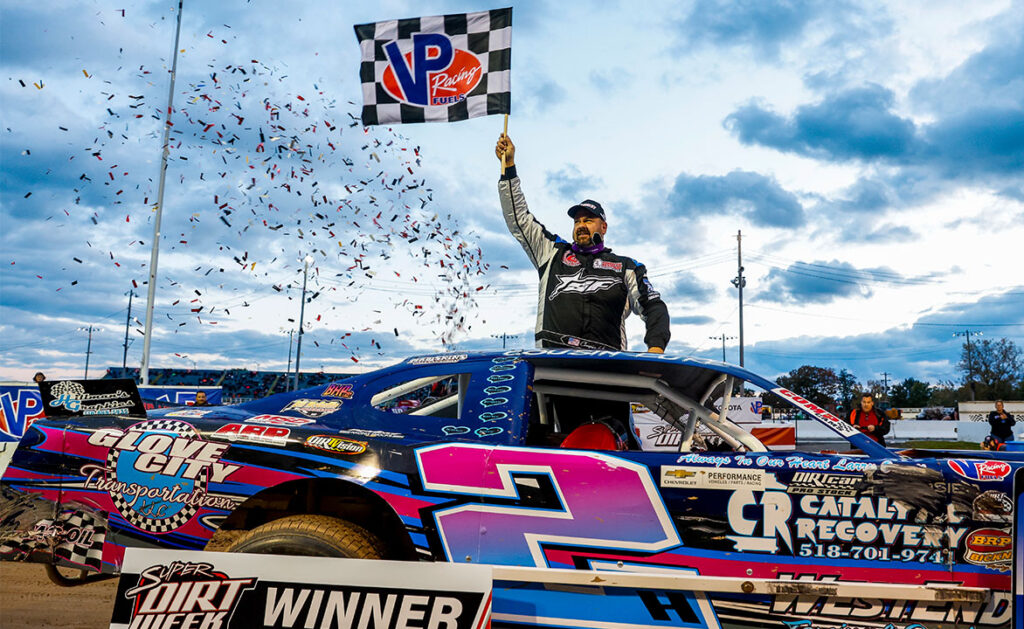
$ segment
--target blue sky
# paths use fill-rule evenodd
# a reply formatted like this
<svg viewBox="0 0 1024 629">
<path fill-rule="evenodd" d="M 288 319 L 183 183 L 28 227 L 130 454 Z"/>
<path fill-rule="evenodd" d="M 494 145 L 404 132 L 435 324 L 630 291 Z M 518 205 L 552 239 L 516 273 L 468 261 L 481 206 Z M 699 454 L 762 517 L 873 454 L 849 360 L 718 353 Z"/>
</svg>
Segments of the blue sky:
<svg viewBox="0 0 1024 629">
<path fill-rule="evenodd" d="M 555 232 L 569 231 L 564 209 L 583 198 L 599 199 L 609 212 L 609 246 L 646 264 L 673 317 L 671 352 L 721 358 L 721 336 L 738 337 L 736 232 L 743 231 L 745 365 L 771 377 L 805 364 L 848 369 L 860 379 L 954 380 L 963 329 L 1024 343 L 1024 285 L 1020 273 L 1024 226 L 1024 6 L 1019 2 L 717 2 L 647 3 L 513 2 L 511 134 L 525 193 L 537 216 Z M 495 335 L 513 334 L 515 347 L 532 344 L 537 276 L 503 224 L 497 205 L 495 145 L 501 117 L 367 130 L 354 123 L 361 101 L 354 23 L 496 8 L 479 2 L 300 3 L 287 9 L 255 2 L 200 3 L 185 1 L 157 285 L 152 366 L 284 369 L 298 318 L 304 256 L 312 257 L 302 368 L 342 371 L 384 365 L 412 352 L 501 346 Z M 0 379 L 82 375 L 88 326 L 95 326 L 90 369 L 121 364 L 129 290 L 135 289 L 127 364 L 138 365 L 160 151 L 160 111 L 166 101 L 176 2 L 6 2 L 0 6 L 0 252 Z M 628 325 L 632 348 L 641 348 L 643 324 L 634 317 Z M 738 361 L 737 340 L 727 338 L 727 359 Z"/>
</svg>

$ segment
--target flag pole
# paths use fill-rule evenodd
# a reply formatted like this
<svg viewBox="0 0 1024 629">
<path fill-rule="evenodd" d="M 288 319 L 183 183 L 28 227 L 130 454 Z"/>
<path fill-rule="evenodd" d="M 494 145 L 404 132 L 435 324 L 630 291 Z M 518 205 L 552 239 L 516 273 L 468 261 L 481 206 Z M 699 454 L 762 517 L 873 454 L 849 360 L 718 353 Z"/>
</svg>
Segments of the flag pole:
<svg viewBox="0 0 1024 629">
<path fill-rule="evenodd" d="M 507 137 L 508 119 L 509 115 L 506 113 L 504 116 L 504 120 L 503 137 Z M 506 158 L 504 150 L 502 153 L 502 161 L 501 174 L 504 175 L 506 170 Z"/>
</svg>

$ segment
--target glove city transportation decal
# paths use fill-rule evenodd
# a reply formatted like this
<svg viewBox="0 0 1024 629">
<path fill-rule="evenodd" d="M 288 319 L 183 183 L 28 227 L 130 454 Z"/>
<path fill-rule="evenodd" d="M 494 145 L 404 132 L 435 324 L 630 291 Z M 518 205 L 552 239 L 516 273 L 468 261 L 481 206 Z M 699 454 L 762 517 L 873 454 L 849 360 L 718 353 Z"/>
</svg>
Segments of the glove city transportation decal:
<svg viewBox="0 0 1024 629">
<path fill-rule="evenodd" d="M 200 508 L 229 509 L 235 505 L 230 498 L 211 495 L 207 491 L 208 483 L 222 483 L 241 466 L 219 462 L 221 457 L 230 444 L 204 441 L 190 424 L 173 420 L 151 420 L 134 424 L 125 431 L 108 428 L 91 433 L 88 438 L 89 445 L 108 448 L 105 465 L 87 464 L 80 469 L 85 478 L 84 488 L 107 492 L 119 512 L 133 526 L 152 533 L 165 533 L 176 529 L 191 521 Z"/>
</svg>

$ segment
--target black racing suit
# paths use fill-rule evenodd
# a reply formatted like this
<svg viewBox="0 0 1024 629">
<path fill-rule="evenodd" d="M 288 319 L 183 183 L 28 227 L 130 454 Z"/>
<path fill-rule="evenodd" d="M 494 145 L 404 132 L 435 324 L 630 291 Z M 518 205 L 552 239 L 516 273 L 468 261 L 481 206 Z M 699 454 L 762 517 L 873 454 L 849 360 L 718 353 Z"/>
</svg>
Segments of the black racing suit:
<svg viewBox="0 0 1024 629">
<path fill-rule="evenodd" d="M 551 233 L 529 212 L 514 166 L 508 168 L 498 183 L 499 195 L 504 218 L 511 233 L 518 240 L 540 275 L 536 336 L 538 347 L 572 347 L 621 350 L 628 349 L 624 322 L 631 311 L 641 316 L 646 324 L 645 342 L 648 346 L 665 348 L 670 338 L 670 319 L 667 308 L 647 277 L 645 266 L 632 259 L 615 254 L 608 247 L 596 254 L 573 252 L 572 244 Z"/>
</svg>

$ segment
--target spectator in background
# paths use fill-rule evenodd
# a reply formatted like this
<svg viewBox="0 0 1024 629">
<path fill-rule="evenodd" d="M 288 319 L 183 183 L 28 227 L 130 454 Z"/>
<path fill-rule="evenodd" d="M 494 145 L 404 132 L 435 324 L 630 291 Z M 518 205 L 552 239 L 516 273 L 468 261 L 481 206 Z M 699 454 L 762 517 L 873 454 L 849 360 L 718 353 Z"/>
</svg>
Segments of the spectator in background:
<svg viewBox="0 0 1024 629">
<path fill-rule="evenodd" d="M 1002 449 L 1002 445 L 1007 441 L 1013 439 L 1013 430 L 1012 428 L 1015 424 L 1015 420 L 1012 414 L 1008 413 L 1004 410 L 1004 404 L 1002 400 L 995 401 L 995 410 L 991 411 L 988 416 L 988 421 L 991 427 L 991 434 L 990 436 L 996 447 L 990 449 Z"/>
<path fill-rule="evenodd" d="M 860 402 L 860 408 L 852 410 L 849 420 L 849 423 L 866 435 L 883 446 L 887 446 L 884 437 L 890 430 L 889 420 L 886 414 L 875 409 L 872 393 L 863 393 Z"/>
<path fill-rule="evenodd" d="M 41 372 L 36 372 L 34 376 L 33 377 L 33 381 L 38 384 L 45 381 L 46 379 L 45 375 Z"/>
<path fill-rule="evenodd" d="M 202 391 L 197 392 L 195 397 L 194 406 L 209 406 L 206 393 Z"/>
</svg>

